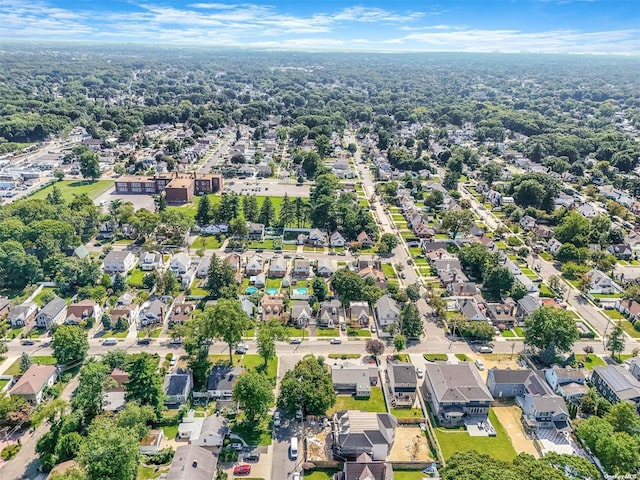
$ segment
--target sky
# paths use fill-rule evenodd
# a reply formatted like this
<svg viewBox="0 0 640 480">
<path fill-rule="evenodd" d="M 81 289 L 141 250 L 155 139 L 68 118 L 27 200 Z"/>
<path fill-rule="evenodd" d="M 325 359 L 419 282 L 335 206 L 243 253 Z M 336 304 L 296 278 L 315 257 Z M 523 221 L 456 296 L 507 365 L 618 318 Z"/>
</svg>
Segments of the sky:
<svg viewBox="0 0 640 480">
<path fill-rule="evenodd" d="M 241 3 L 223 0 L 212 2 L 205 0 L 0 0 L 0 40 L 15 40 L 151 43 L 219 47 L 236 47 L 298 50 L 393 51 L 533 52 L 640 55 L 640 0 L 460 0 L 416 1 L 406 0 L 384 1 L 317 0 L 258 0 Z"/>
</svg>

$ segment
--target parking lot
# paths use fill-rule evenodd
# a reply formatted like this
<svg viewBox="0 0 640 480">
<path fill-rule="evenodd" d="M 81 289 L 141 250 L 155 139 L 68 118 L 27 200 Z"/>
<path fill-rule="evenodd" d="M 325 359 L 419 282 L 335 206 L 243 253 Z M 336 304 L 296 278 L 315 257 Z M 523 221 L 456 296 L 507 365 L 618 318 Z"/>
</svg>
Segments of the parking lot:
<svg viewBox="0 0 640 480">
<path fill-rule="evenodd" d="M 308 198 L 310 193 L 310 185 L 298 185 L 293 181 L 289 182 L 285 180 L 281 180 L 260 178 L 249 178 L 247 179 L 233 179 L 225 180 L 224 185 L 224 190 L 228 192 L 247 195 L 276 196 L 283 196 L 286 194 L 290 197 L 297 197 Z"/>
</svg>

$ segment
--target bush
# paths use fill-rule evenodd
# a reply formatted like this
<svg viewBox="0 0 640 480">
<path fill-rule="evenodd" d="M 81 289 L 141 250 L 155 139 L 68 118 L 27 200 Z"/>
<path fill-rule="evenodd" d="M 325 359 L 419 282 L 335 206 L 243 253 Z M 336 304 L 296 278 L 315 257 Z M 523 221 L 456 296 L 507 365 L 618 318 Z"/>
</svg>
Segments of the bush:
<svg viewBox="0 0 640 480">
<path fill-rule="evenodd" d="M 169 464 L 172 460 L 175 452 L 173 448 L 168 447 L 161 450 L 157 453 L 147 458 L 146 461 L 147 464 L 158 465 L 162 465 Z"/>
<path fill-rule="evenodd" d="M 636 321 L 633 325 L 635 330 L 640 332 L 640 322 Z"/>
<path fill-rule="evenodd" d="M 229 446 L 224 446 L 220 451 L 219 458 L 221 462 L 236 462 L 238 459 L 238 452 L 233 448 Z"/>
<path fill-rule="evenodd" d="M 1 458 L 6 461 L 7 461 L 13 458 L 18 453 L 21 448 L 21 444 L 13 444 L 15 445 L 10 445 L 5 447 L 0 453 L 0 458 Z"/>
<path fill-rule="evenodd" d="M 165 357 L 165 358 L 167 361 L 171 361 L 173 358 L 173 353 L 167 353 Z"/>
<path fill-rule="evenodd" d="M 580 335 L 580 338 L 587 339 L 594 339 L 596 335 L 595 334 L 594 332 L 590 331 L 586 332 L 582 332 Z"/>
</svg>

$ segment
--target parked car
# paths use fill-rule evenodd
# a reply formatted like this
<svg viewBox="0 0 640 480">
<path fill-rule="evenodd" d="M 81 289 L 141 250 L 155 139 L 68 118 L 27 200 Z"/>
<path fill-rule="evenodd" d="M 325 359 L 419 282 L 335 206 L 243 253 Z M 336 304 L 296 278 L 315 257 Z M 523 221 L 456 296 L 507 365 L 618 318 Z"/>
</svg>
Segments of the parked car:
<svg viewBox="0 0 640 480">
<path fill-rule="evenodd" d="M 370 329 L 372 333 L 376 333 L 377 331 L 377 327 L 374 325 L 372 325 Z"/>
<path fill-rule="evenodd" d="M 151 343 L 151 339 L 149 338 L 140 338 L 137 340 L 137 344 L 140 345 L 148 345 Z"/>
<path fill-rule="evenodd" d="M 236 346 L 235 353 L 238 354 L 246 354 L 248 350 L 249 346 L 246 344 L 240 344 Z"/>
<path fill-rule="evenodd" d="M 493 348 L 489 346 L 482 346 L 478 348 L 479 353 L 482 353 L 489 354 L 493 352 Z"/>
<path fill-rule="evenodd" d="M 31 346 L 35 345 L 35 341 L 31 340 L 23 340 L 21 343 L 22 346 Z"/>
<path fill-rule="evenodd" d="M 290 343 L 291 344 L 301 344 L 302 340 L 299 338 L 291 338 Z"/>
<path fill-rule="evenodd" d="M 239 464 L 241 465 L 236 465 L 233 470 L 233 474 L 236 475 L 246 475 L 250 473 L 251 471 L 251 465 L 247 464 Z"/>
<path fill-rule="evenodd" d="M 103 346 L 112 346 L 117 345 L 118 342 L 117 339 L 113 338 L 107 338 L 109 339 L 105 339 L 102 343 Z"/>
<path fill-rule="evenodd" d="M 343 341 L 339 338 L 332 338 L 330 342 L 330 344 L 341 344 L 342 342 Z"/>
<path fill-rule="evenodd" d="M 245 462 L 258 462 L 260 458 L 260 454 L 256 452 L 252 453 L 250 453 L 244 456 L 244 458 L 243 458 Z"/>
<path fill-rule="evenodd" d="M 421 368 L 416 368 L 416 372 L 417 378 L 423 378 L 424 376 L 424 370 Z"/>
<path fill-rule="evenodd" d="M 292 480 L 300 480 L 301 478 L 301 476 L 300 472 L 294 472 L 292 476 Z"/>
<path fill-rule="evenodd" d="M 281 424 L 281 415 L 279 411 L 276 411 L 273 416 L 273 423 L 274 427 L 279 427 Z"/>
<path fill-rule="evenodd" d="M 177 361 L 175 358 L 172 358 L 169 363 L 169 366 L 172 367 L 176 365 Z"/>
<path fill-rule="evenodd" d="M 238 451 L 242 451 L 244 448 L 244 447 L 243 443 L 239 442 L 233 442 L 235 443 L 231 443 L 231 447 Z"/>
</svg>

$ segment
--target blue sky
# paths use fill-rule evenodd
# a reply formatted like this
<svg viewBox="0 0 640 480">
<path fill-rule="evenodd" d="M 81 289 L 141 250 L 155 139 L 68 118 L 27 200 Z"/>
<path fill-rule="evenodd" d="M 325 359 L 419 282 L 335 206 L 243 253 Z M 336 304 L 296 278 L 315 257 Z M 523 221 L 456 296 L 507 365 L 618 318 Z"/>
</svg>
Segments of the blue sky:
<svg viewBox="0 0 640 480">
<path fill-rule="evenodd" d="M 524 52 L 620 54 L 640 54 L 640 0 L 520 0 L 374 1 L 324 0 L 250 1 L 245 2 L 193 0 L 0 0 L 0 39 L 71 40 L 102 42 L 133 42 L 230 47 L 276 48 L 306 50 Z"/>
</svg>

